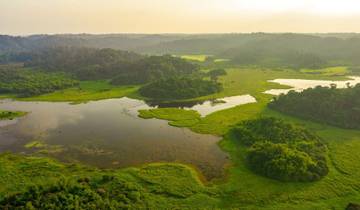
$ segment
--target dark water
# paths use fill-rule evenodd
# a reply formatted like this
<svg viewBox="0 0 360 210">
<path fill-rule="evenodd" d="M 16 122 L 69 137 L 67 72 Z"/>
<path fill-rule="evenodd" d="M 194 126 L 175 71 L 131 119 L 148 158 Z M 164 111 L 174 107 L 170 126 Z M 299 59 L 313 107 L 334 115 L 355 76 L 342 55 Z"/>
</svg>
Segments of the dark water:
<svg viewBox="0 0 360 210">
<path fill-rule="evenodd" d="M 15 121 L 0 121 L 0 151 L 8 150 L 18 152 L 41 152 L 67 162 L 79 162 L 104 168 L 134 166 L 151 162 L 178 162 L 192 164 L 198 168 L 209 178 L 221 176 L 223 167 L 227 160 L 226 155 L 216 144 L 220 138 L 214 136 L 197 134 L 185 128 L 178 128 L 169 126 L 166 121 L 153 119 L 145 120 L 137 117 L 138 110 L 151 108 L 142 101 L 125 98 L 121 98 L 85 103 L 87 104 L 72 105 L 65 103 L 33 102 L 22 102 L 6 100 L 0 101 L 0 109 L 9 110 L 19 110 L 31 112 L 26 116 Z M 25 148 L 24 145 L 35 140 L 45 145 L 39 148 Z"/>
</svg>

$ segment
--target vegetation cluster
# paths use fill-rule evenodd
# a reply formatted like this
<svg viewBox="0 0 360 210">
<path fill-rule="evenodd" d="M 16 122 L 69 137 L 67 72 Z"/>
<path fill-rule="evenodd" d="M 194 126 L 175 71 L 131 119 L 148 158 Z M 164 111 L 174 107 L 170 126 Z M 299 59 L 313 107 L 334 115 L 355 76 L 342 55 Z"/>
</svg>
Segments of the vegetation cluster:
<svg viewBox="0 0 360 210">
<path fill-rule="evenodd" d="M 174 77 L 167 79 L 162 79 L 141 87 L 139 91 L 142 96 L 153 99 L 158 100 L 174 100 L 196 98 L 202 96 L 208 95 L 222 91 L 222 85 L 215 81 L 209 81 L 198 78 L 179 77 L 175 78 Z"/>
<path fill-rule="evenodd" d="M 248 166 L 255 172 L 265 176 L 283 181 L 316 181 L 323 177 L 328 173 L 328 169 L 326 161 L 326 146 L 322 143 L 320 138 L 302 127 L 298 127 L 279 119 L 273 118 L 259 118 L 259 119 L 244 121 L 232 129 L 231 132 L 244 146 L 248 147 L 246 159 Z"/>
<path fill-rule="evenodd" d="M 309 120 L 325 123 L 327 124 L 344 128 L 360 129 L 360 85 L 355 85 L 357 86 L 343 89 L 337 89 L 336 86 L 328 87 L 317 87 L 312 89 L 308 89 L 301 92 L 290 91 L 288 94 L 279 96 L 280 97 L 274 99 L 269 105 L 269 107 L 275 110 L 298 117 Z"/>
<path fill-rule="evenodd" d="M 20 96 L 24 97 L 43 94 L 48 93 L 78 85 L 78 81 L 72 79 L 64 73 L 56 72 L 58 73 L 47 73 L 26 69 L 16 67 L 16 66 L 9 65 L 0 67 L 0 94 L 17 94 Z"/>
</svg>

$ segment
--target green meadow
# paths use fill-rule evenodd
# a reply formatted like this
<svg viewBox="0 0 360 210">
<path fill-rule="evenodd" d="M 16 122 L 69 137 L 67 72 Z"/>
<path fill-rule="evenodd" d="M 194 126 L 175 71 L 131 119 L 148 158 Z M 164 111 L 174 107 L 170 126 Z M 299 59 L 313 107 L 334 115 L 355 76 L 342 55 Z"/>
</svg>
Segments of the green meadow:
<svg viewBox="0 0 360 210">
<path fill-rule="evenodd" d="M 135 86 L 115 86 L 111 85 L 108 81 L 83 81 L 79 83 L 79 87 L 70 88 L 43 95 L 24 98 L 16 98 L 24 101 L 41 101 L 64 102 L 83 102 L 96 100 L 100 100 L 114 98 L 120 98 L 128 95 L 132 93 L 137 91 L 139 87 Z"/>
<path fill-rule="evenodd" d="M 181 55 L 183 56 L 179 56 L 183 59 L 191 61 L 203 62 L 210 56 L 208 55 Z"/>
<path fill-rule="evenodd" d="M 183 121 L 178 119 L 182 114 L 178 111 L 156 118 L 170 120 L 171 125 L 176 118 L 176 125 L 187 127 L 196 132 L 223 136 L 223 140 L 219 142 L 219 146 L 230 154 L 231 164 L 227 169 L 227 176 L 222 180 L 214 180 L 215 185 L 222 193 L 220 208 L 260 209 L 344 209 L 349 202 L 360 202 L 360 177 L 357 170 L 360 157 L 357 152 L 360 148 L 360 131 L 342 129 L 299 119 L 281 114 L 267 108 L 267 103 L 271 100 L 272 96 L 261 93 L 267 89 L 278 88 L 286 88 L 266 81 L 277 78 L 292 78 L 341 80 L 343 75 L 339 76 L 329 75 L 327 70 L 317 74 L 288 70 L 276 71 L 256 69 L 227 69 L 228 74 L 220 80 L 224 85 L 224 91 L 207 98 L 212 98 L 243 94 L 250 94 L 257 98 L 258 103 L 242 105 L 234 108 L 217 112 L 200 119 L 194 114 L 192 118 L 188 116 Z M 235 138 L 227 133 L 231 127 L 241 121 L 255 118 L 261 116 L 278 117 L 294 123 L 302 125 L 322 137 L 328 148 L 328 159 L 330 171 L 328 175 L 319 181 L 308 183 L 286 183 L 266 178 L 255 174 L 245 166 L 245 156 L 246 148 L 237 142 Z M 163 113 L 159 110 L 151 110 L 152 117 L 158 113 Z M 185 124 L 190 118 L 198 122 L 191 124 Z"/>
<path fill-rule="evenodd" d="M 243 105 L 214 113 L 202 118 L 197 112 L 189 110 L 169 108 L 163 109 L 141 110 L 139 114 L 144 120 L 153 118 L 168 120 L 170 125 L 188 128 L 195 132 L 217 135 L 224 138 L 217 144 L 229 154 L 231 164 L 226 167 L 226 176 L 220 179 L 212 180 L 205 180 L 195 169 L 190 166 L 168 163 L 156 163 L 147 165 L 116 170 L 102 170 L 75 164 L 63 164 L 45 157 L 30 157 L 11 154 L 0 154 L 0 198 L 9 193 L 22 192 L 26 187 L 34 184 L 45 185 L 63 180 L 76 180 L 86 177 L 95 182 L 105 175 L 111 175 L 130 185 L 135 185 L 140 197 L 126 207 L 130 209 L 267 209 L 281 210 L 296 209 L 344 209 L 349 202 L 360 202 L 360 153 L 360 131 L 342 129 L 299 119 L 270 110 L 267 106 L 273 96 L 262 93 L 267 90 L 287 87 L 267 81 L 279 78 L 290 78 L 336 80 L 345 79 L 346 69 L 339 67 L 323 70 L 304 70 L 298 71 L 287 69 L 274 70 L 256 67 L 227 68 L 227 74 L 219 79 L 224 88 L 221 92 L 211 95 L 198 98 L 193 100 L 205 100 L 245 94 L 249 94 L 257 98 L 257 103 Z M 241 121 L 255 118 L 261 116 L 277 117 L 293 123 L 300 124 L 319 135 L 327 146 L 327 159 L 329 166 L 329 174 L 319 181 L 306 183 L 281 182 L 258 175 L 249 170 L 245 165 L 245 156 L 246 148 L 239 143 L 232 135 L 228 134 L 230 128 Z M 136 96 L 138 87 L 115 87 L 103 82 L 82 82 L 79 88 L 72 88 L 50 94 L 24 99 L 42 101 L 72 101 L 76 102 L 128 96 Z M 44 146 L 36 142 L 26 146 L 31 147 Z M 105 192 L 112 189 L 104 187 Z"/>
</svg>

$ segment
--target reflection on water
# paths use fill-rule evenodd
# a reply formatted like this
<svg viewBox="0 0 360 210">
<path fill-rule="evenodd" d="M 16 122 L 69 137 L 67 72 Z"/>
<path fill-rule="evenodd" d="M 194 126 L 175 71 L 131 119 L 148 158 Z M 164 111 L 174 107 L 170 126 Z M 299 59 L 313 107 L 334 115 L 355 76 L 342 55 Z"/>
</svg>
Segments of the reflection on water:
<svg viewBox="0 0 360 210">
<path fill-rule="evenodd" d="M 194 110 L 200 113 L 201 116 L 204 117 L 210 114 L 221 110 L 228 109 L 241 105 L 247 104 L 250 103 L 255 103 L 256 99 L 250 95 L 242 95 L 238 96 L 232 96 L 214 100 L 200 101 L 178 102 L 173 102 L 167 103 L 150 101 L 146 103 L 153 107 L 165 108 L 172 107 L 179 108 L 183 108 L 189 110 Z"/>
<path fill-rule="evenodd" d="M 348 77 L 352 80 L 343 81 L 339 81 L 319 80 L 314 80 L 294 79 L 279 79 L 271 80 L 268 82 L 272 82 L 293 87 L 294 88 L 288 89 L 274 89 L 266 91 L 265 92 L 265 93 L 275 95 L 285 94 L 289 92 L 290 90 L 294 90 L 299 92 L 309 88 L 314 88 L 317 86 L 329 87 L 331 84 L 335 84 L 338 88 L 345 88 L 349 85 L 353 86 L 359 83 L 360 83 L 360 77 L 354 76 L 350 77 Z"/>
<path fill-rule="evenodd" d="M 47 146 L 41 149 L 51 155 L 65 161 L 77 161 L 101 167 L 121 167 L 137 165 L 145 163 L 162 161 L 171 162 L 179 162 L 193 164 L 205 173 L 209 178 L 221 175 L 223 166 L 227 161 L 226 155 L 216 144 L 219 138 L 211 135 L 203 135 L 194 133 L 187 129 L 172 127 L 165 121 L 153 119 L 147 120 L 140 119 L 137 115 L 139 109 L 147 109 L 152 108 L 141 101 L 127 98 L 90 102 L 86 104 L 71 105 L 66 103 L 32 102 L 24 102 L 4 100 L 0 104 L 0 109 L 29 111 L 29 115 L 12 122 L 5 122 L 0 129 L 0 151 L 9 150 L 17 152 L 28 152 L 33 150 L 23 147 L 27 143 L 35 140 L 44 142 Z"/>
<path fill-rule="evenodd" d="M 190 109 L 198 111 L 201 115 L 201 116 L 205 116 L 217 111 L 218 111 L 235 107 L 239 105 L 241 105 L 251 103 L 255 103 L 256 99 L 250 95 L 243 95 L 239 96 L 227 97 L 213 101 L 207 101 L 202 104 L 198 104 L 188 109 Z"/>
</svg>

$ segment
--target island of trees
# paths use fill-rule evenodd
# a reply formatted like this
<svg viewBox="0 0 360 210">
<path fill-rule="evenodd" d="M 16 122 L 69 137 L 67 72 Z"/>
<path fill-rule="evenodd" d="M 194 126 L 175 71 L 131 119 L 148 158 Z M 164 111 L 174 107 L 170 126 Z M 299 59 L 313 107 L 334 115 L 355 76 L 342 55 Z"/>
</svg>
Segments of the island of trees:
<svg viewBox="0 0 360 210">
<path fill-rule="evenodd" d="M 178 77 L 166 79 L 161 79 L 149 84 L 142 87 L 139 91 L 142 96 L 153 99 L 160 100 L 174 100 L 195 98 L 206 95 L 212 94 L 218 92 L 222 90 L 221 84 L 214 81 L 209 81 L 198 78 Z"/>
<path fill-rule="evenodd" d="M 260 118 L 258 119 L 245 121 L 239 124 L 231 130 L 231 134 L 243 145 L 247 148 L 246 158 L 248 167 L 257 173 L 271 178 L 283 181 L 316 181 L 323 177 L 328 173 L 328 169 L 326 161 L 326 147 L 318 136 L 301 127 L 296 126 L 279 119 L 273 118 Z"/>
<path fill-rule="evenodd" d="M 360 129 L 360 85 L 356 85 L 355 87 L 351 87 L 344 89 L 337 89 L 336 86 L 328 87 L 317 87 L 312 89 L 308 89 L 302 92 L 298 92 L 292 91 L 285 95 L 282 95 L 272 101 L 269 105 L 269 107 L 275 110 L 291 115 L 304 119 L 311 120 L 327 124 L 344 128 L 356 129 Z"/>
</svg>

